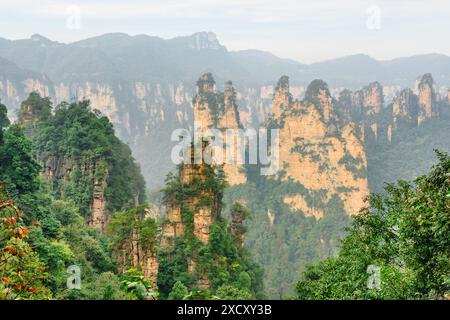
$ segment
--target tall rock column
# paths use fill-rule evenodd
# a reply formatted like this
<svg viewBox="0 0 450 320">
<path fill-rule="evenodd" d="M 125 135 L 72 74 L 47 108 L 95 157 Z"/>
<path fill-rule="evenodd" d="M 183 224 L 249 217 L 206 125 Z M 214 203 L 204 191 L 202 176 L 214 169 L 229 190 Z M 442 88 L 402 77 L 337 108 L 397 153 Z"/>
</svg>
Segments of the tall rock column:
<svg viewBox="0 0 450 320">
<path fill-rule="evenodd" d="M 424 74 L 418 84 L 418 97 L 419 101 L 418 102 L 419 106 L 418 119 L 418 125 L 421 125 L 427 119 L 437 115 L 436 99 L 436 95 L 434 86 L 434 82 L 431 74 Z"/>
<path fill-rule="evenodd" d="M 342 122 L 335 110 L 336 102 L 331 96 L 326 83 L 320 80 L 315 80 L 308 87 L 303 101 L 294 101 L 285 108 L 278 117 L 274 118 L 280 136 L 279 160 L 285 174 L 281 178 L 285 180 L 291 179 L 300 185 L 296 194 L 292 193 L 284 197 L 284 202 L 294 210 L 300 211 L 307 216 L 313 216 L 317 219 L 323 217 L 325 209 L 330 201 L 337 196 L 342 203 L 344 210 L 349 214 L 354 214 L 364 205 L 363 200 L 368 194 L 368 186 L 366 170 L 367 162 L 362 140 L 356 126 L 353 122 Z M 286 95 L 285 88 L 288 88 L 287 78 L 279 79 L 283 84 L 274 95 L 274 105 L 279 104 L 278 98 Z"/>
<path fill-rule="evenodd" d="M 220 131 L 222 135 L 224 144 L 222 152 L 224 163 L 223 169 L 230 185 L 242 184 L 246 182 L 246 177 L 243 171 L 243 162 L 246 160 L 239 158 L 243 146 L 235 139 L 232 141 L 227 141 L 227 130 L 229 129 L 236 133 L 242 126 L 240 122 L 238 107 L 236 103 L 236 94 L 231 81 L 226 82 L 224 93 L 215 91 L 215 82 L 211 74 L 208 73 L 201 76 L 197 82 L 197 95 L 193 98 L 194 118 L 194 124 L 199 140 L 206 138 L 208 129 L 214 129 Z M 226 147 L 229 142 L 232 157 L 227 162 L 226 153 Z"/>
</svg>

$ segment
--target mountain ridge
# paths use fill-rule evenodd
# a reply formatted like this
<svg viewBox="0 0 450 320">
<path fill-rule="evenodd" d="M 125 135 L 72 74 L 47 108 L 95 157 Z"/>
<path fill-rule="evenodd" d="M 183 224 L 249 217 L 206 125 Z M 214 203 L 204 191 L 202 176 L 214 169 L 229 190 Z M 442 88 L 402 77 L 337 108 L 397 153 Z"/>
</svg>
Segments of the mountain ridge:
<svg viewBox="0 0 450 320">
<path fill-rule="evenodd" d="M 151 35 L 132 35 L 118 32 L 100 35 L 68 43 L 61 43 L 35 33 L 28 39 L 10 40 L 0 37 L 0 56 L 15 63 L 20 67 L 41 73 L 48 72 L 48 76 L 55 81 L 69 77 L 67 70 L 71 70 L 70 65 L 74 63 L 73 58 L 78 61 L 76 71 L 90 73 L 84 68 L 94 65 L 96 69 L 103 65 L 105 78 L 144 78 L 163 77 L 161 70 L 167 70 L 165 77 L 170 79 L 181 78 L 186 81 L 194 81 L 201 73 L 213 71 L 221 82 L 232 79 L 236 82 L 263 84 L 270 83 L 281 74 L 288 74 L 293 84 L 307 84 L 316 78 L 326 79 L 329 85 L 354 89 L 373 81 L 404 86 L 409 85 L 414 81 L 417 74 L 432 73 L 439 82 L 446 85 L 450 83 L 450 57 L 439 53 L 421 54 L 384 60 L 379 60 L 362 53 L 307 64 L 291 59 L 281 58 L 267 51 L 252 49 L 228 51 L 213 32 L 199 32 L 189 35 L 166 39 Z M 59 68 L 47 66 L 50 62 L 62 64 Z M 28 52 L 20 53 L 25 49 L 32 49 L 33 57 Z M 101 62 L 108 61 L 111 71 Z M 206 66 L 202 70 L 199 60 Z M 233 72 L 227 72 L 226 65 Z M 93 70 L 90 76 L 97 71 Z"/>
</svg>

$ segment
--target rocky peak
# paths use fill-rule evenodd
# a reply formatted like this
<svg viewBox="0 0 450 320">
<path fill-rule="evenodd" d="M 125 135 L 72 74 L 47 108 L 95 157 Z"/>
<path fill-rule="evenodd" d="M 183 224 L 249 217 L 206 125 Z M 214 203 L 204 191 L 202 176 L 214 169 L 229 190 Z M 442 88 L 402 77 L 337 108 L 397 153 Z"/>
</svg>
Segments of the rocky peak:
<svg viewBox="0 0 450 320">
<path fill-rule="evenodd" d="M 284 75 L 278 81 L 274 91 L 273 99 L 272 112 L 275 118 L 278 118 L 284 110 L 286 110 L 291 104 L 293 99 L 290 93 L 289 81 L 289 77 Z"/>
<path fill-rule="evenodd" d="M 425 121 L 425 120 L 434 116 L 437 114 L 436 99 L 436 95 L 434 83 L 432 75 L 429 73 L 423 75 L 418 84 L 419 109 L 418 117 L 417 121 L 419 125 Z"/>
<path fill-rule="evenodd" d="M 197 94 L 212 93 L 214 92 L 215 86 L 215 81 L 211 73 L 204 73 L 198 80 L 196 84 L 197 86 Z"/>
<path fill-rule="evenodd" d="M 356 213 L 363 205 L 363 199 L 368 193 L 366 170 L 366 158 L 362 142 L 358 136 L 355 124 L 351 122 L 343 127 L 338 128 L 340 121 L 337 113 L 333 112 L 336 105 L 325 82 L 321 80 L 314 80 L 308 87 L 303 102 L 293 102 L 288 112 L 282 112 L 282 119 L 279 123 L 279 161 L 285 172 L 283 179 L 289 179 L 304 186 L 308 193 L 291 194 L 284 196 L 284 202 L 293 210 L 302 212 L 306 216 L 314 216 L 317 220 L 324 216 L 327 203 L 336 196 L 341 200 L 345 211 L 349 214 Z M 287 81 L 281 81 L 274 96 L 274 111 L 281 105 L 280 99 L 289 97 Z M 324 202 L 320 205 L 311 200 L 323 189 L 327 190 Z M 341 192 L 342 187 L 349 191 Z M 351 92 L 347 92 L 347 96 L 351 96 Z"/>
<path fill-rule="evenodd" d="M 212 128 L 224 131 L 228 129 L 237 129 L 242 127 L 239 114 L 238 107 L 235 101 L 236 94 L 231 81 L 227 82 L 223 93 L 214 91 L 215 81 L 210 73 L 205 73 L 197 82 L 197 95 L 193 98 L 194 118 L 194 124 L 198 133 L 202 136 L 206 133 L 209 128 Z M 246 182 L 246 176 L 241 170 L 243 165 L 238 163 L 237 159 L 239 150 L 232 156 L 236 163 L 225 163 L 223 169 L 230 185 L 239 184 Z M 226 136 L 223 141 L 226 143 Z"/>
<path fill-rule="evenodd" d="M 227 109 L 227 107 L 235 105 L 236 93 L 233 86 L 233 85 L 231 81 L 227 81 L 225 85 L 224 94 L 224 99 L 225 109 Z"/>
<path fill-rule="evenodd" d="M 331 133 L 336 131 L 336 118 L 333 112 L 334 108 L 334 100 L 329 90 L 327 83 L 322 80 L 316 79 L 311 82 L 307 88 L 305 93 L 305 97 L 302 102 L 305 106 L 309 104 L 313 104 L 320 114 L 322 119 L 327 123 L 328 127 L 328 132 Z"/>
<path fill-rule="evenodd" d="M 405 122 L 410 123 L 416 125 L 418 120 L 418 108 L 419 110 L 418 102 L 418 98 L 411 89 L 407 88 L 398 93 L 394 98 L 392 106 L 393 118 L 394 126 L 398 126 L 400 122 Z"/>
<path fill-rule="evenodd" d="M 33 34 L 30 38 L 33 42 L 38 43 L 42 46 L 50 46 L 57 45 L 60 43 L 51 40 L 41 35 L 37 34 Z"/>
<path fill-rule="evenodd" d="M 198 50 L 205 50 L 203 49 L 216 50 L 225 49 L 219 42 L 215 33 L 211 32 L 200 32 L 192 35 L 192 40 L 190 44 L 189 43 L 189 47 Z"/>
<path fill-rule="evenodd" d="M 423 75 L 422 76 L 418 84 L 419 89 L 419 91 L 421 87 L 427 86 L 432 87 L 434 85 L 434 81 L 431 73 L 427 73 Z"/>
<path fill-rule="evenodd" d="M 305 93 L 305 96 L 304 101 L 313 101 L 316 99 L 324 97 L 331 97 L 331 96 L 327 83 L 322 80 L 318 79 L 315 79 L 309 84 Z"/>
<path fill-rule="evenodd" d="M 26 128 L 29 135 L 32 135 L 34 125 L 40 121 L 47 119 L 51 115 L 52 103 L 49 98 L 41 98 L 40 94 L 36 92 L 32 92 L 27 99 L 22 102 L 18 114 L 18 123 Z"/>
<path fill-rule="evenodd" d="M 343 107 L 346 112 L 351 115 L 352 118 L 359 121 L 363 120 L 367 120 L 371 116 L 380 113 L 384 105 L 384 101 L 383 88 L 379 82 L 373 82 L 359 90 L 353 92 L 345 88 L 339 95 L 339 101 Z"/>
<path fill-rule="evenodd" d="M 362 89 L 363 97 L 363 107 L 364 105 L 366 115 L 371 115 L 376 114 L 380 112 L 384 103 L 383 88 L 379 82 L 372 82 L 367 86 Z"/>
</svg>

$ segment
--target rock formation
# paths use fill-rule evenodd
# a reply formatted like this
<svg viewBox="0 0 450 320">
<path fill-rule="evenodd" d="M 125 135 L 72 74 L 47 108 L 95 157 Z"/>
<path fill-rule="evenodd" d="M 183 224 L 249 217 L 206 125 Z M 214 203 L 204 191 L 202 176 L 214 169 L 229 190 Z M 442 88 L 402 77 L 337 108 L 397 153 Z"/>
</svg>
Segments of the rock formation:
<svg viewBox="0 0 450 320">
<path fill-rule="evenodd" d="M 234 142 L 227 141 L 226 136 L 227 129 L 234 129 L 232 130 L 242 129 L 242 125 L 240 121 L 238 107 L 236 103 L 236 93 L 230 81 L 226 83 L 224 92 L 215 92 L 215 82 L 211 74 L 208 73 L 201 76 L 197 83 L 197 95 L 193 98 L 194 120 L 195 128 L 200 138 L 206 137 L 208 129 L 213 129 L 218 130 L 222 133 L 224 142 L 223 153 L 225 159 L 226 151 L 225 144 Z M 228 183 L 231 185 L 241 184 L 246 182 L 246 175 L 242 172 L 243 166 L 242 164 L 245 159 L 241 159 L 241 163 L 238 158 L 240 151 L 240 144 L 235 145 L 233 149 L 231 161 L 225 161 L 223 169 L 225 173 Z"/>
<path fill-rule="evenodd" d="M 131 236 L 129 239 L 125 239 L 121 247 L 116 250 L 114 255 L 117 262 L 119 271 L 122 272 L 126 271 L 129 267 L 138 268 L 142 270 L 145 279 L 150 280 L 153 288 L 157 288 L 157 283 L 158 269 L 159 265 L 156 252 L 156 248 L 150 248 L 144 247 L 141 243 L 141 236 L 138 229 L 134 228 Z"/>
<path fill-rule="evenodd" d="M 273 117 L 275 126 L 279 128 L 280 144 L 279 160 L 285 174 L 283 179 L 291 178 L 306 189 L 306 193 L 302 193 L 287 195 L 283 200 L 294 210 L 302 211 L 306 215 L 310 215 L 318 219 L 323 216 L 323 210 L 328 202 L 337 194 L 348 214 L 355 214 L 363 205 L 363 200 L 368 194 L 366 170 L 367 163 L 362 140 L 354 123 L 342 124 L 340 119 L 335 110 L 337 103 L 331 96 L 327 85 L 323 81 L 315 80 L 309 85 L 303 101 L 292 101 L 289 94 L 287 77 L 282 77 L 278 84 L 273 103 L 275 110 Z M 322 202 L 312 201 L 314 194 L 323 192 Z M 373 109 L 377 110 L 376 104 Z"/>
<path fill-rule="evenodd" d="M 400 122 L 407 123 L 413 125 L 417 125 L 419 105 L 418 104 L 418 98 L 411 89 L 404 89 L 394 97 L 392 105 L 392 111 L 393 121 L 394 127 L 398 127 Z"/>
<path fill-rule="evenodd" d="M 202 185 L 206 183 L 211 170 L 211 166 L 203 162 L 198 164 L 194 162 L 195 152 L 193 146 L 190 150 L 191 158 L 191 163 L 182 165 L 179 174 L 179 182 L 186 187 L 191 186 L 198 189 L 196 194 L 182 199 L 170 198 L 167 199 L 166 223 L 163 225 L 162 234 L 161 246 L 166 247 L 174 244 L 174 239 L 185 235 L 186 226 L 187 220 L 186 216 L 188 211 L 192 216 L 191 222 L 193 235 L 204 244 L 209 243 L 210 227 L 220 216 L 221 204 L 221 195 L 217 195 L 206 189 Z M 203 142 L 202 151 L 206 148 L 207 143 Z"/>
<path fill-rule="evenodd" d="M 427 74 L 423 75 L 418 84 L 418 99 L 419 109 L 417 121 L 417 124 L 420 125 L 428 119 L 437 115 L 437 105 L 435 88 L 433 79 L 431 74 Z"/>
</svg>

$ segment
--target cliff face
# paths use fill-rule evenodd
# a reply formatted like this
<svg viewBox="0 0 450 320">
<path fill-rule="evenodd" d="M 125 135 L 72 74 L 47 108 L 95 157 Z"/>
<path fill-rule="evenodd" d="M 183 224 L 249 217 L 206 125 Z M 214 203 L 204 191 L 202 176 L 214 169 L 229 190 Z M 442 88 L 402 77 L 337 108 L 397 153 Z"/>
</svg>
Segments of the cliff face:
<svg viewBox="0 0 450 320">
<path fill-rule="evenodd" d="M 372 140 L 378 143 L 390 143 L 400 126 L 404 125 L 416 127 L 421 126 L 428 120 L 439 116 L 439 103 L 438 96 L 434 82 L 431 74 L 424 74 L 416 83 L 416 92 L 408 88 L 398 91 L 392 95 L 392 102 L 385 106 L 385 96 L 393 94 L 388 88 L 384 88 L 377 82 L 371 84 L 361 89 L 354 92 L 347 90 L 342 91 L 339 96 L 339 101 L 344 112 L 350 115 L 350 117 L 365 128 L 365 139 L 369 144 Z"/>
<path fill-rule="evenodd" d="M 362 140 L 359 137 L 358 131 L 354 123 L 342 124 L 335 110 L 336 102 L 331 96 L 325 83 L 317 80 L 312 82 L 306 91 L 304 100 L 291 102 L 291 98 L 288 89 L 288 79 L 284 76 L 280 81 L 274 96 L 273 104 L 275 109 L 274 117 L 275 125 L 279 128 L 280 146 L 279 161 L 285 173 L 283 180 L 290 178 L 299 183 L 308 191 L 307 197 L 313 197 L 314 193 L 323 192 L 322 200 L 315 203 L 307 200 L 304 194 L 292 194 L 285 197 L 284 201 L 293 209 L 301 211 L 306 215 L 310 215 L 320 219 L 323 215 L 323 209 L 330 200 L 336 195 L 341 199 L 347 214 L 355 214 L 363 205 L 363 199 L 368 193 L 366 170 L 367 163 Z"/>
</svg>

